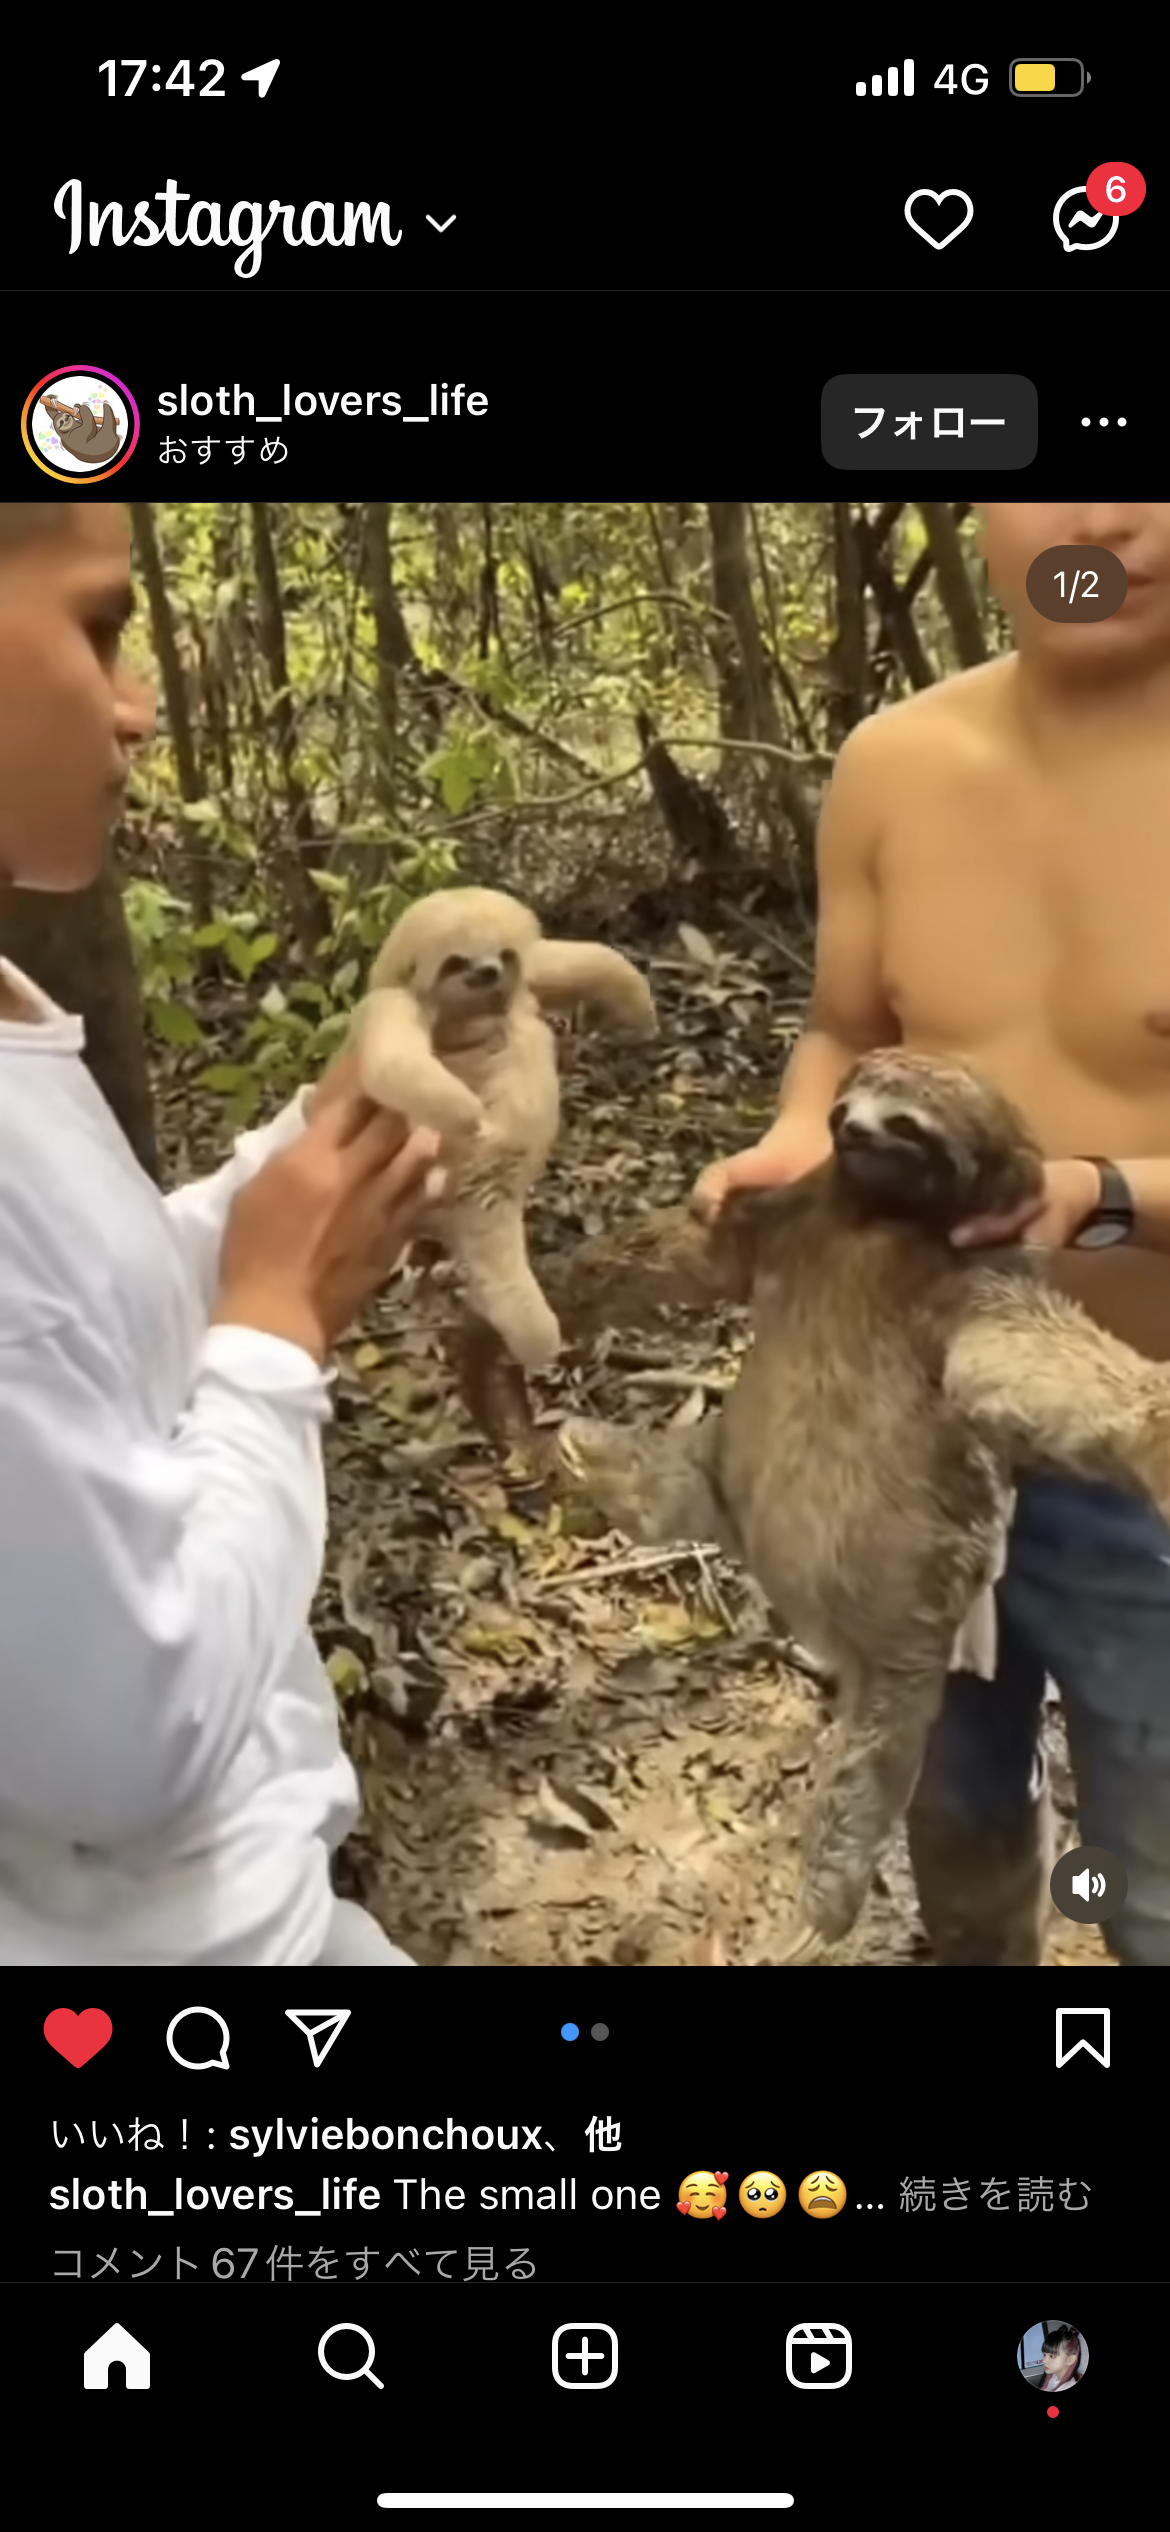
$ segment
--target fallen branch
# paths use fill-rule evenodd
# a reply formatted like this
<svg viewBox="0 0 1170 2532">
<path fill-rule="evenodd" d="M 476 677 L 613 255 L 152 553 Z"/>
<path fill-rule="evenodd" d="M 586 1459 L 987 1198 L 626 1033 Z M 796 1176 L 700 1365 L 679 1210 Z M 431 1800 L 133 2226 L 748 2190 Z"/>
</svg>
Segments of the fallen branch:
<svg viewBox="0 0 1170 2532">
<path fill-rule="evenodd" d="M 566 1574 L 541 1578 L 528 1587 L 532 1593 L 550 1597 L 571 1593 L 580 1584 L 612 1579 L 630 1574 L 664 1570 L 681 1563 L 696 1562 L 704 1567 L 720 1551 L 699 1541 L 667 1547 L 634 1550 L 601 1564 L 581 1564 Z"/>
</svg>

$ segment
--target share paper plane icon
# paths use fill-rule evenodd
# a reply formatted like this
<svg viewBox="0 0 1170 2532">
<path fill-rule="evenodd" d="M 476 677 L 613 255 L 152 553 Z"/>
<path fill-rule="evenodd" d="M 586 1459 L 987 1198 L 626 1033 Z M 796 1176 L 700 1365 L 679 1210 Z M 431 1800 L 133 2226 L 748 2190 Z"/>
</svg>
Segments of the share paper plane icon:
<svg viewBox="0 0 1170 2532">
<path fill-rule="evenodd" d="M 308 2039 L 314 2068 L 320 2067 L 345 2023 L 350 2017 L 350 2009 L 323 2010 L 325 2009 L 286 2009 L 286 2016 Z"/>
<path fill-rule="evenodd" d="M 277 57 L 240 75 L 242 80 L 255 82 L 261 98 L 266 97 L 280 64 Z"/>
</svg>

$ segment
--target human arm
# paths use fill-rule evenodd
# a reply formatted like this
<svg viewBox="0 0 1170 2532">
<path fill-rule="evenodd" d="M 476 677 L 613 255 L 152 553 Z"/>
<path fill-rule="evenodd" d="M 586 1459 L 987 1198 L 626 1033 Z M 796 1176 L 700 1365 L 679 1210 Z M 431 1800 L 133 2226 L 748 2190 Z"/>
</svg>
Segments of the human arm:
<svg viewBox="0 0 1170 2532">
<path fill-rule="evenodd" d="M 54 1836 L 91 1845 L 132 1848 L 215 1794 L 281 1678 L 319 1582 L 327 1523 L 319 1429 L 329 1410 L 323 1373 L 299 1348 L 249 1328 L 222 1326 L 209 1331 L 200 1348 L 189 1404 L 170 1435 L 154 1434 L 136 1399 L 133 1370 L 100 1332 L 63 1309 L 44 1324 L 14 1328 L 0 1351 L 0 1590 L 5 1636 L 0 1724 L 0 1779 L 5 1807 Z"/>
<path fill-rule="evenodd" d="M 249 1129 L 237 1138 L 230 1158 L 211 1174 L 186 1183 L 163 1197 L 167 1217 L 187 1258 L 194 1265 L 209 1314 L 218 1288 L 220 1257 L 228 1216 L 235 1198 L 270 1158 L 298 1141 L 313 1118 L 329 1106 L 351 1101 L 362 1094 L 361 1054 L 357 1041 L 351 1034 L 315 1083 L 303 1085 L 279 1113 L 260 1127 Z"/>
<path fill-rule="evenodd" d="M 962 1226 L 952 1236 L 956 1246 L 971 1247 L 1025 1238 L 1030 1247 L 1063 1248 L 1071 1244 L 1101 1200 L 1101 1173 L 1092 1159 L 1067 1158 L 1046 1163 L 1043 1195 L 1032 1204 L 1007 1219 L 982 1218 Z M 1127 1246 L 1170 1254 L 1170 1158 L 1146 1158 L 1115 1163 L 1129 1190 L 1136 1220 Z"/>
<path fill-rule="evenodd" d="M 166 1215 L 181 1248 L 198 1275 L 206 1306 L 210 1309 L 217 1284 L 219 1256 L 228 1215 L 235 1197 L 268 1159 L 300 1138 L 308 1121 L 313 1092 L 303 1087 L 273 1119 L 238 1136 L 229 1159 L 211 1174 L 187 1182 L 163 1197 Z"/>
<path fill-rule="evenodd" d="M 813 989 L 805 1026 L 785 1069 L 776 1118 L 755 1146 L 705 1171 L 695 1191 L 696 1208 L 713 1211 L 732 1188 L 781 1184 L 815 1166 L 830 1153 L 828 1117 L 842 1079 L 859 1057 L 880 1045 L 899 1042 L 901 1030 L 883 989 L 878 868 L 881 782 L 887 755 L 887 736 L 880 722 L 866 722 L 853 732 L 840 751 L 821 814 L 817 839 L 818 918 Z"/>
<path fill-rule="evenodd" d="M 853 732 L 840 751 L 819 821 L 816 850 L 818 913 L 813 986 L 804 1029 L 784 1073 L 776 1122 L 771 1132 L 796 1126 L 821 1136 L 828 1151 L 828 1116 L 843 1076 L 863 1054 L 900 1039 L 900 1027 L 887 1001 L 882 978 L 878 853 L 879 842 L 878 779 L 886 758 L 886 734 L 880 722 L 866 722 Z"/>
</svg>

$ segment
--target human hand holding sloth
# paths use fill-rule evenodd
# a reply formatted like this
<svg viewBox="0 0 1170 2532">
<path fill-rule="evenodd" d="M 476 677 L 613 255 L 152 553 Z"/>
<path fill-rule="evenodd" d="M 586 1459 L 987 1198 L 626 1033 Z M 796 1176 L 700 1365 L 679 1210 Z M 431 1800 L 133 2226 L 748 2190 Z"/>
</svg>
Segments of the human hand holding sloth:
<svg viewBox="0 0 1170 2532">
<path fill-rule="evenodd" d="M 502 891 L 466 888 L 439 891 L 413 904 L 395 926 L 374 963 L 367 995 L 356 1013 L 349 1048 L 362 1092 L 416 1126 L 430 1127 L 441 1136 L 440 1159 L 448 1174 L 448 1197 L 427 1221 L 427 1232 L 461 1267 L 470 1307 L 495 1330 L 511 1357 L 526 1371 L 545 1369 L 560 1348 L 560 1328 L 530 1267 L 523 1207 L 549 1156 L 560 1122 L 555 1042 L 544 1012 L 584 1002 L 643 1034 L 656 1031 L 656 1012 L 650 990 L 632 963 L 604 944 L 546 940 L 535 914 Z"/>
</svg>

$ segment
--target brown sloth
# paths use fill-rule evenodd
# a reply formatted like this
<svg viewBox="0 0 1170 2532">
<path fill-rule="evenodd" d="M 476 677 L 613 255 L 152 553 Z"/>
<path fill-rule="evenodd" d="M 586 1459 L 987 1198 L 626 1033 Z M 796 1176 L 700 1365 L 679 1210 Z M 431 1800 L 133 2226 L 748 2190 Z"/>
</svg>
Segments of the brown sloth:
<svg viewBox="0 0 1170 2532">
<path fill-rule="evenodd" d="M 524 1220 L 525 1198 L 543 1170 L 559 1127 L 559 1094 L 555 1042 L 543 1012 L 584 1002 L 644 1034 L 657 1029 L 655 1006 L 647 984 L 629 961 L 604 944 L 546 940 L 534 913 L 503 892 L 466 887 L 436 892 L 412 905 L 392 930 L 373 967 L 369 990 L 353 1024 L 362 1081 L 369 1096 L 444 1137 L 441 1156 L 450 1173 L 450 1198 L 428 1222 L 428 1231 L 462 1268 L 469 1306 L 495 1330 L 509 1353 L 526 1371 L 544 1369 L 558 1353 L 561 1332 L 528 1262 Z"/>
<path fill-rule="evenodd" d="M 71 454 L 87 465 L 100 465 L 117 453 L 119 445 L 119 427 L 112 407 L 104 402 L 95 413 L 87 404 L 67 405 L 48 392 L 39 399 Z"/>
<path fill-rule="evenodd" d="M 575 1420 L 559 1430 L 560 1471 L 635 1540 L 709 1539 L 749 1567 L 790 1632 L 836 1675 L 841 1697 L 806 1852 L 800 1927 L 778 1958 L 808 1961 L 849 1930 L 864 1902 L 881 1845 L 908 1807 L 957 1640 L 970 1652 L 972 1619 L 990 1673 L 987 1594 L 1002 1570 L 1015 1481 L 1027 1470 L 1057 1469 L 1139 1490 L 1170 1512 L 1170 1376 L 1097 1327 L 1079 1307 L 1044 1284 L 1041 1254 L 1025 1249 L 955 1250 L 947 1233 L 964 1218 L 1007 1215 L 1041 1189 L 1042 1157 L 1017 1111 L 961 1064 L 897 1050 L 866 1057 L 845 1080 L 831 1118 L 833 1157 L 787 1190 L 731 1195 L 707 1237 L 706 1284 L 752 1304 L 754 1341 L 723 1409 L 696 1429 L 647 1433 Z"/>
</svg>

